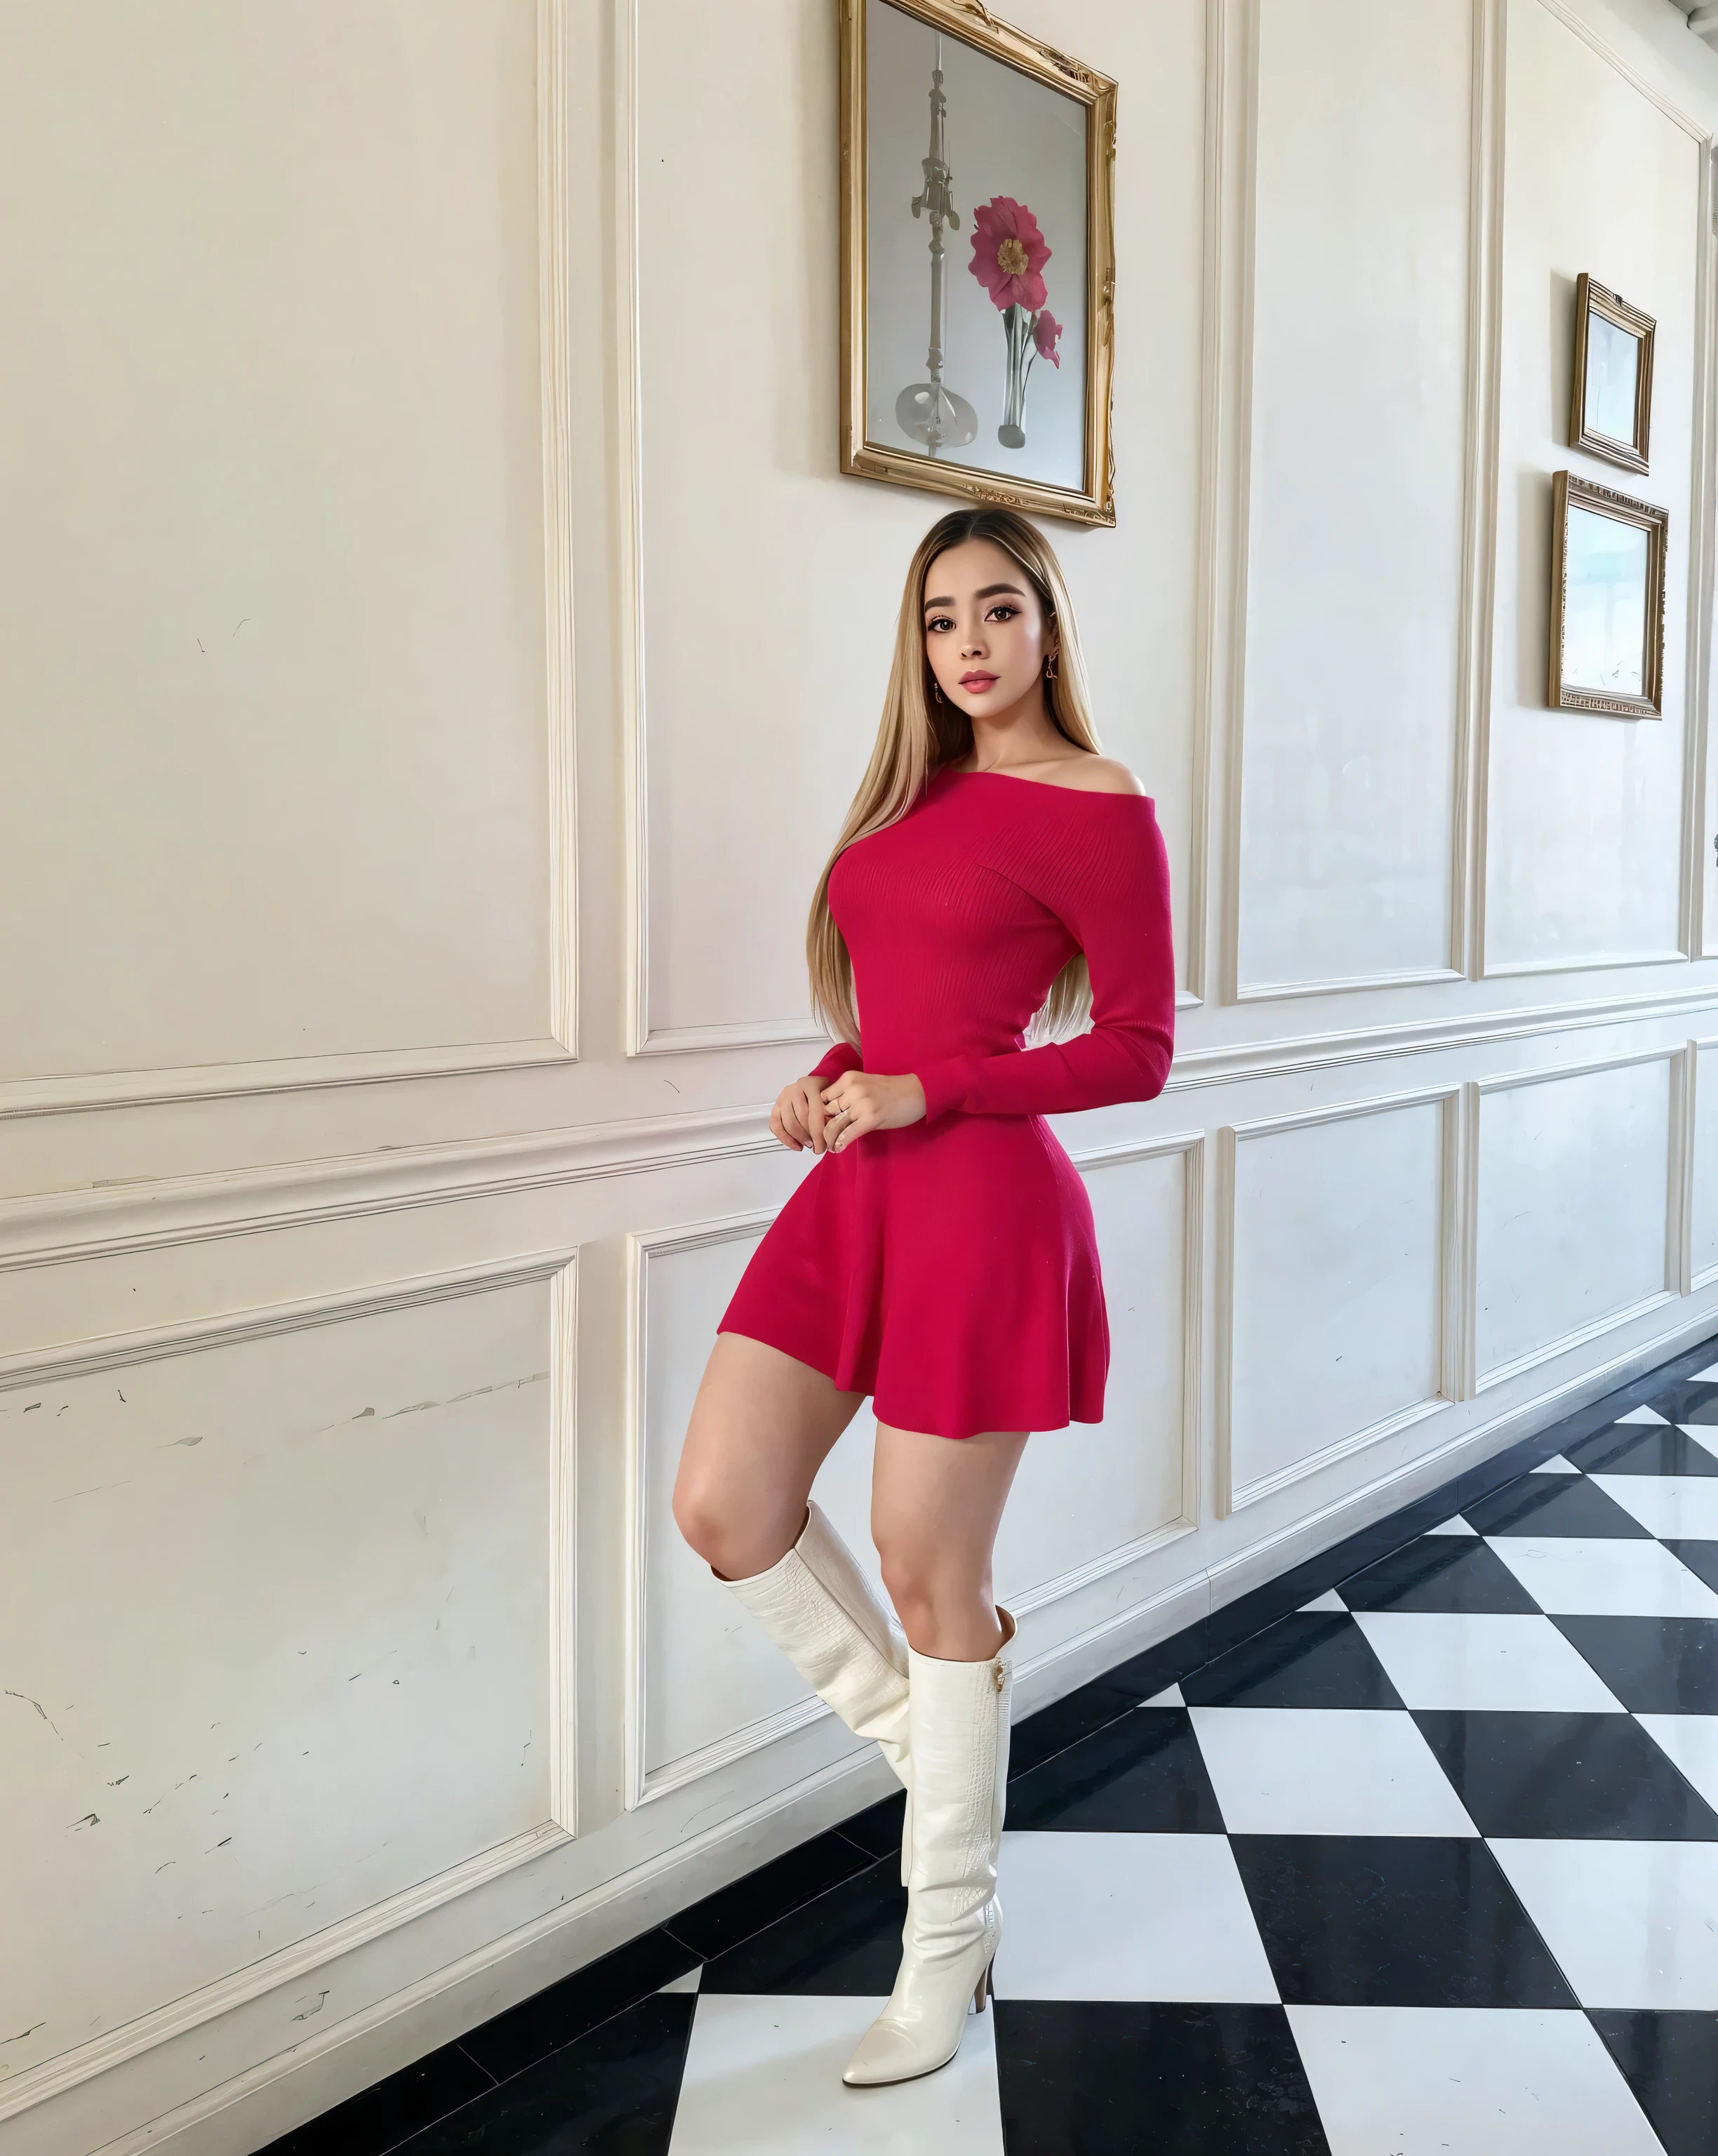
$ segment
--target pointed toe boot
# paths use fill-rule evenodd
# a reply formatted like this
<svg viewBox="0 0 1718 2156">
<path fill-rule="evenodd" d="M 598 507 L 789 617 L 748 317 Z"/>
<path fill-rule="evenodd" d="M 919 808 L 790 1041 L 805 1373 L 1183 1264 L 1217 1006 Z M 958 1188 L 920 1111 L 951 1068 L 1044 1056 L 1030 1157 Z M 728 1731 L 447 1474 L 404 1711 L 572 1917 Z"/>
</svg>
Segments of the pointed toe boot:
<svg viewBox="0 0 1718 2156">
<path fill-rule="evenodd" d="M 889 2001 L 854 2053 L 842 2078 L 850 2086 L 869 2086 L 916 2077 L 948 2063 L 959 2048 L 969 2007 L 982 2012 L 991 1994 L 991 1969 L 1002 1933 L 1002 1907 L 996 1892 L 1005 1798 L 1015 1625 L 1008 1612 L 998 1609 L 1005 1636 L 993 1656 L 971 1664 L 909 1653 L 909 1722 L 913 1779 L 913 1816 L 903 1959 Z"/>
</svg>

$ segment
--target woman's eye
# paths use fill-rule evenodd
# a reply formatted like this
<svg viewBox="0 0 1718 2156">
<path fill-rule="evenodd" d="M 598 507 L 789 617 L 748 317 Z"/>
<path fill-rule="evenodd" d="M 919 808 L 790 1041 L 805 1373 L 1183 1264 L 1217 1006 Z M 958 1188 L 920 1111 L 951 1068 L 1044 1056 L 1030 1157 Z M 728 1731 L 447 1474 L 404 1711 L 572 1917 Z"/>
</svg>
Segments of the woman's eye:
<svg viewBox="0 0 1718 2156">
<path fill-rule="evenodd" d="M 1004 603 L 992 609 L 991 613 L 994 618 L 1004 620 L 1013 618 L 1021 611 L 1010 604 Z"/>
<path fill-rule="evenodd" d="M 936 617 L 927 621 L 926 626 L 928 633 L 948 629 L 953 625 L 949 619 L 945 617 Z"/>
</svg>

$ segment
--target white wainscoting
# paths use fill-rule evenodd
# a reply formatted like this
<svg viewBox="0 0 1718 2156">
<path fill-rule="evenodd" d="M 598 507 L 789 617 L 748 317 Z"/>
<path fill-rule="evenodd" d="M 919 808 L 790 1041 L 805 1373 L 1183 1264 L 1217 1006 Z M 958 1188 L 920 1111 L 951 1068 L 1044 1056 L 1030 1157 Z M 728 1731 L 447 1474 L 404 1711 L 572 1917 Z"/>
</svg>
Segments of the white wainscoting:
<svg viewBox="0 0 1718 2156">
<path fill-rule="evenodd" d="M 572 1837 L 575 1774 L 572 1377 L 577 1367 L 576 1253 L 566 1251 L 62 1352 L 0 1372 L 0 1426 L 8 1503 L 0 1513 L 0 1638 L 8 1643 L 0 1807 L 32 1863 L 1 1872 L 0 2020 L 29 2030 L 8 2043 L 0 2113 L 86 2078 L 286 1982 L 314 1987 L 316 1969 Z"/>
<path fill-rule="evenodd" d="M 1459 1248 L 1456 1203 L 1459 1094 L 1446 1086 L 1225 1127 L 1219 1133 L 1218 1506 L 1223 1515 L 1253 1503 L 1424 1417 L 1459 1396 L 1452 1323 Z"/>
<path fill-rule="evenodd" d="M 1481 1391 L 1631 1317 L 1648 1313 L 1680 1289 L 1676 1238 L 1684 1166 L 1677 1070 L 1685 1050 L 1639 1051 L 1562 1071 L 1479 1081 L 1474 1337 L 1475 1383 Z"/>
<path fill-rule="evenodd" d="M 1235 862 L 1238 994 L 1247 998 L 1451 978 L 1458 868 L 1454 824 L 1464 714 L 1463 665 L 1472 592 L 1465 542 L 1470 429 L 1482 420 L 1471 193 L 1480 179 L 1487 85 L 1479 68 L 1485 9 L 1468 0 L 1382 11 L 1364 0 L 1274 0 L 1257 11 L 1244 696 Z"/>
</svg>

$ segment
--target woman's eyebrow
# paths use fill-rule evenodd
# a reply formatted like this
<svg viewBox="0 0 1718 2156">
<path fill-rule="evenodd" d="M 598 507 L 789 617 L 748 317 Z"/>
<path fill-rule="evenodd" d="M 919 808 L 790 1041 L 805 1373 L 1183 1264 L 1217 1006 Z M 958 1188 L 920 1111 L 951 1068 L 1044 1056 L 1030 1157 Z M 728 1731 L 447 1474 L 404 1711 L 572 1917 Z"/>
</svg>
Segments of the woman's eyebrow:
<svg viewBox="0 0 1718 2156">
<path fill-rule="evenodd" d="M 973 596 L 980 599 L 1005 593 L 1012 593 L 1020 596 L 1025 596 L 1023 588 L 1004 583 L 980 588 Z M 926 610 L 935 607 L 946 607 L 955 603 L 951 597 L 926 598 L 923 603 Z"/>
</svg>

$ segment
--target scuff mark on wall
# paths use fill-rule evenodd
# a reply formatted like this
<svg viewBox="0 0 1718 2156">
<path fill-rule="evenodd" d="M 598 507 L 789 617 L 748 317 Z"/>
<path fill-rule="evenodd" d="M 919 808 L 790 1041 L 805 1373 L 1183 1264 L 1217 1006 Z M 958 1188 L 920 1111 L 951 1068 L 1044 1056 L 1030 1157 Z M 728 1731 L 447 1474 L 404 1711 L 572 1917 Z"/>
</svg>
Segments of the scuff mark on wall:
<svg viewBox="0 0 1718 2156">
<path fill-rule="evenodd" d="M 329 1994 L 326 1989 L 317 1995 L 315 2004 L 305 2010 L 295 2015 L 292 2018 L 295 2022 L 308 2020 L 321 2011 Z"/>
<path fill-rule="evenodd" d="M 4 1696 L 15 1698 L 32 1706 L 62 1743 L 65 1741 L 40 1702 L 30 1697 L 8 1688 Z"/>
</svg>

